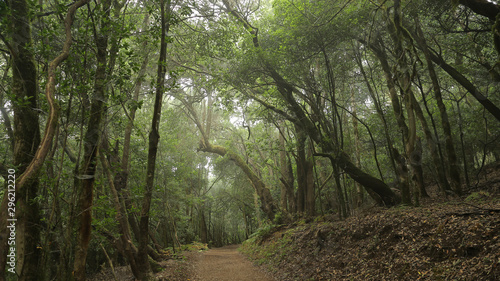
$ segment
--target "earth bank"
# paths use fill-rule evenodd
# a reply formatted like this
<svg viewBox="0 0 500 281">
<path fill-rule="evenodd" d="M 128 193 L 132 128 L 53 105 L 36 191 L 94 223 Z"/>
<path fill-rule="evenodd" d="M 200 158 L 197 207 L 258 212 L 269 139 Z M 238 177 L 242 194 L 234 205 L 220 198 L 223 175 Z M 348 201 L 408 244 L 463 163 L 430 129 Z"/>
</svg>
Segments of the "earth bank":
<svg viewBox="0 0 500 281">
<path fill-rule="evenodd" d="M 431 205 L 426 207 L 416 208 L 403 207 L 387 210 L 376 208 L 367 211 L 371 214 L 354 216 L 342 221 L 336 221 L 327 217 L 317 218 L 311 222 L 302 221 L 290 226 L 275 226 L 262 230 L 242 245 L 241 250 L 247 256 L 273 273 L 277 280 L 500 280 L 500 198 L 485 197 L 489 193 L 476 193 L 470 201 Z"/>
</svg>

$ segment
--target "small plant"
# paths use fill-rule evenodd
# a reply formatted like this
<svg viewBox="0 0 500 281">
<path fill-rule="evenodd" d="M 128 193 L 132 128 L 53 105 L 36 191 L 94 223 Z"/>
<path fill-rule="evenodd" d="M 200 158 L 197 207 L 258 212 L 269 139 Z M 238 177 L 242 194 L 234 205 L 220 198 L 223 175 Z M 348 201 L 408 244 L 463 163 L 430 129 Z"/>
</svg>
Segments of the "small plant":
<svg viewBox="0 0 500 281">
<path fill-rule="evenodd" d="M 486 191 L 481 191 L 477 192 L 474 192 L 469 195 L 469 196 L 464 200 L 468 202 L 475 201 L 482 201 L 488 198 L 490 198 L 490 193 Z"/>
<path fill-rule="evenodd" d="M 280 210 L 280 212 L 276 213 L 274 218 L 273 221 L 274 224 L 278 225 L 283 223 L 283 214 Z"/>
<path fill-rule="evenodd" d="M 205 243 L 203 243 L 195 241 L 193 243 L 184 245 L 181 246 L 181 250 L 186 251 L 199 251 L 208 250 L 208 245 Z"/>
<path fill-rule="evenodd" d="M 249 238 L 262 238 L 270 235 L 273 231 L 273 230 L 276 226 L 273 224 L 265 224 L 254 233 L 249 236 Z"/>
</svg>

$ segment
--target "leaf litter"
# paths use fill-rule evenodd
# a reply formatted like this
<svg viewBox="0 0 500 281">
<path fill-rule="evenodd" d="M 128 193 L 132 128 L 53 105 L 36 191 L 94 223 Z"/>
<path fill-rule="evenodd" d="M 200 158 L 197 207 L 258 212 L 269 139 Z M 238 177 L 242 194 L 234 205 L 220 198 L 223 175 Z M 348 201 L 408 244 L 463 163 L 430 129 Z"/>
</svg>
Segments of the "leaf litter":
<svg viewBox="0 0 500 281">
<path fill-rule="evenodd" d="M 359 215 L 340 221 L 326 218 L 318 219 L 314 222 L 278 227 L 272 235 L 266 238 L 245 243 L 242 248 L 243 252 L 273 272 L 277 280 L 500 280 L 500 203 L 499 198 L 475 205 L 460 202 L 434 204 L 424 207 L 402 207 L 385 210 L 380 208 L 372 209 L 370 214 Z"/>
</svg>

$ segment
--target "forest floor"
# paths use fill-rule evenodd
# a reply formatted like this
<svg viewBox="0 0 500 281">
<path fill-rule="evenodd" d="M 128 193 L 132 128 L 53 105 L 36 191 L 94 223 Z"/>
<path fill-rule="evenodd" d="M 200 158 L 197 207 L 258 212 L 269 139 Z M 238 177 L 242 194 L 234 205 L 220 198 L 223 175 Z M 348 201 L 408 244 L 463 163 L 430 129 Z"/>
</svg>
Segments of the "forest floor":
<svg viewBox="0 0 500 281">
<path fill-rule="evenodd" d="M 291 225 L 270 226 L 261 230 L 238 249 L 255 263 L 256 267 L 232 246 L 204 251 L 188 251 L 161 263 L 163 270 L 156 274 L 158 280 L 184 281 L 189 280 L 232 280 L 236 281 L 253 280 L 410 280 L 500 280 L 500 165 L 488 167 L 462 198 L 443 198 L 432 185 L 428 188 L 431 198 L 422 201 L 419 207 L 400 206 L 388 209 L 376 207 L 368 207 L 344 220 L 331 216 L 324 216 L 301 220 Z M 119 267 L 115 270 L 119 276 L 117 280 L 135 280 L 128 269 Z M 108 273 L 107 276 L 92 281 L 115 280 Z"/>
<path fill-rule="evenodd" d="M 495 202 L 467 204 L 456 203 L 440 204 L 416 208 L 400 208 L 388 210 L 373 209 L 371 214 L 354 216 L 342 221 L 331 221 L 321 218 L 311 222 L 300 222 L 295 225 L 277 227 L 262 236 L 257 236 L 244 243 L 241 249 L 243 253 L 272 273 L 276 280 L 492 280 L 500 280 L 500 202 L 498 197 Z"/>
<path fill-rule="evenodd" d="M 251 259 L 272 273 L 276 280 L 451 280 L 500 280 L 500 165 L 491 165 L 486 171 L 461 198 L 446 198 L 438 195 L 436 189 L 429 185 L 429 190 L 432 197 L 422 201 L 420 207 L 400 206 L 388 209 L 373 207 L 367 208 L 343 221 L 330 215 L 296 222 L 292 225 L 275 226 L 259 233 L 244 243 L 240 250 Z"/>
</svg>

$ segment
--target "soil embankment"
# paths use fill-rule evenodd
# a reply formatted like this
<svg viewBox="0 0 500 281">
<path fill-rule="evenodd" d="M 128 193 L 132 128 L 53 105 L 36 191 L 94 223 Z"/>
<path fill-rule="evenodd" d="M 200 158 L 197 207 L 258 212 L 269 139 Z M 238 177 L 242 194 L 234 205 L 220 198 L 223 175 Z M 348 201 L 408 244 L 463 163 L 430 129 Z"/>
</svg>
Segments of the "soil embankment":
<svg viewBox="0 0 500 281">
<path fill-rule="evenodd" d="M 296 225 L 276 227 L 260 237 L 256 236 L 243 244 L 242 249 L 244 253 L 272 272 L 277 280 L 435 280 L 479 280 L 492 281 L 500 280 L 500 202 L 496 198 L 494 202 L 470 204 L 466 202 L 447 203 L 417 208 L 374 209 L 370 214 L 354 216 L 342 221 L 317 218 L 315 222 L 300 222 Z"/>
</svg>

